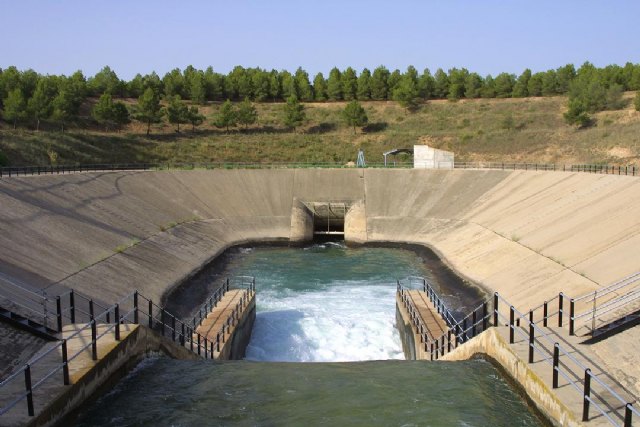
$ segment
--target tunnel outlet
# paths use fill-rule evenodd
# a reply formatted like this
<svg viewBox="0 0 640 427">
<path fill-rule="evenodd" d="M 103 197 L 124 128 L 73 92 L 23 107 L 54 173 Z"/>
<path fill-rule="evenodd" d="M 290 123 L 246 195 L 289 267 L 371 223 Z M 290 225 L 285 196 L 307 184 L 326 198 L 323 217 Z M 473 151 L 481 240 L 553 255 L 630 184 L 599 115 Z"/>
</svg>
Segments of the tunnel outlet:
<svg viewBox="0 0 640 427">
<path fill-rule="evenodd" d="M 351 201 L 340 200 L 336 201 L 302 201 L 295 198 L 292 209 L 290 240 L 294 242 L 305 242 L 315 239 L 334 238 L 343 239 L 348 242 L 361 243 L 366 242 L 366 218 L 363 200 Z"/>
</svg>

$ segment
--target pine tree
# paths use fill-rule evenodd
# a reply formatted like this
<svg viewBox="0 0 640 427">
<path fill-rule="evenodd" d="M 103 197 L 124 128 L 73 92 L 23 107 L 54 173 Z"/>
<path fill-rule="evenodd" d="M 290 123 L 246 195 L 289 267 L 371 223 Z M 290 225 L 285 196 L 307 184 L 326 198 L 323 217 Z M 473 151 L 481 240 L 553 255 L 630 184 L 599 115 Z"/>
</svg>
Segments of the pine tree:
<svg viewBox="0 0 640 427">
<path fill-rule="evenodd" d="M 329 77 L 327 83 L 327 92 L 329 100 L 335 101 L 343 99 L 342 86 L 341 77 L 341 73 L 338 68 L 334 67 L 330 72 Z"/>
<path fill-rule="evenodd" d="M 180 124 L 188 123 L 188 108 L 182 101 L 179 95 L 175 95 L 171 97 L 170 96 L 168 104 L 165 110 L 169 123 L 176 125 L 176 132 L 180 133 Z"/>
<path fill-rule="evenodd" d="M 147 88 L 139 98 L 136 113 L 134 117 L 138 120 L 147 124 L 147 130 L 146 132 L 147 136 L 150 134 L 151 124 L 160 122 L 163 114 L 158 95 L 152 88 Z"/>
<path fill-rule="evenodd" d="M 204 122 L 205 116 L 201 114 L 200 114 L 199 110 L 197 106 L 191 106 L 189 109 L 187 114 L 188 122 L 192 124 L 192 131 L 195 132 L 195 128 L 200 125 Z"/>
<path fill-rule="evenodd" d="M 41 120 L 50 117 L 52 110 L 52 99 L 54 98 L 57 88 L 55 84 L 52 80 L 52 78 L 46 77 L 39 80 L 32 97 L 29 99 L 27 109 L 30 115 L 32 116 L 36 123 L 36 131 L 39 131 L 40 124 Z"/>
<path fill-rule="evenodd" d="M 638 91 L 634 99 L 634 103 L 635 109 L 636 111 L 640 111 L 640 91 Z"/>
<path fill-rule="evenodd" d="M 112 119 L 116 126 L 119 128 L 126 124 L 130 123 L 130 117 L 129 110 L 123 102 L 118 101 L 113 103 L 113 114 Z"/>
<path fill-rule="evenodd" d="M 308 73 L 300 67 L 296 70 L 294 78 L 298 96 L 303 101 L 309 101 L 313 100 L 313 95 L 311 85 L 310 85 Z"/>
<path fill-rule="evenodd" d="M 304 110 L 304 105 L 299 102 L 298 99 L 292 96 L 288 98 L 286 103 L 284 107 L 284 122 L 287 127 L 292 128 L 295 133 L 296 128 L 300 126 L 304 121 L 306 117 L 306 114 Z"/>
<path fill-rule="evenodd" d="M 237 113 L 237 122 L 245 126 L 245 129 L 247 129 L 249 125 L 256 123 L 258 115 L 256 109 L 247 97 L 239 106 Z"/>
<path fill-rule="evenodd" d="M 343 74 L 341 78 L 343 97 L 343 99 L 348 101 L 356 99 L 357 95 L 358 82 L 355 70 L 349 66 Z"/>
<path fill-rule="evenodd" d="M 374 71 L 372 75 L 371 84 L 371 98 L 374 100 L 386 100 L 388 96 L 388 89 L 387 82 L 390 74 L 387 68 L 383 66 L 378 66 Z"/>
<path fill-rule="evenodd" d="M 449 79 L 446 73 L 440 68 L 439 68 L 434 75 L 434 81 L 435 85 L 434 90 L 434 95 L 436 98 L 443 99 L 447 98 L 449 91 Z"/>
<path fill-rule="evenodd" d="M 408 76 L 403 76 L 393 93 L 393 99 L 408 111 L 414 111 L 419 105 L 419 95 L 417 86 L 413 79 Z"/>
<path fill-rule="evenodd" d="M 356 133 L 356 127 L 361 127 L 367 124 L 368 118 L 366 112 L 359 102 L 354 100 L 347 104 L 347 105 L 342 112 L 342 116 L 347 125 L 352 126 L 354 134 Z"/>
<path fill-rule="evenodd" d="M 27 105 L 25 98 L 21 89 L 17 88 L 10 91 L 4 102 L 4 118 L 9 121 L 13 122 L 13 128 L 17 128 L 17 123 L 25 118 Z"/>
<path fill-rule="evenodd" d="M 101 96 L 96 104 L 92 110 L 92 115 L 94 119 L 105 127 L 105 132 L 107 132 L 109 128 L 109 124 L 113 121 L 114 117 L 114 111 L 112 97 L 109 92 L 104 92 Z"/>
<path fill-rule="evenodd" d="M 237 113 L 233 105 L 228 98 L 222 105 L 219 112 L 215 118 L 214 125 L 219 128 L 226 128 L 226 131 L 229 132 L 229 128 L 235 126 L 237 123 Z"/>
<path fill-rule="evenodd" d="M 323 75 L 320 71 L 314 78 L 313 86 L 314 92 L 314 99 L 317 101 L 327 101 L 327 85 Z"/>
<path fill-rule="evenodd" d="M 361 73 L 357 81 L 357 100 L 367 100 L 371 99 L 371 73 L 366 67 Z"/>
</svg>

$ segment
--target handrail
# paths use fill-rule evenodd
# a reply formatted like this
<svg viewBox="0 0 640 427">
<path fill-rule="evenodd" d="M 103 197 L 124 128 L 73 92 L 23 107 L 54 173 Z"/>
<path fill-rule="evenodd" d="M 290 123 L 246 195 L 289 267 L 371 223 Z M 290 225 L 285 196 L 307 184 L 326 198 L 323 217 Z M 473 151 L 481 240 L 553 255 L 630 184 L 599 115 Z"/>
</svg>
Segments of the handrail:
<svg viewBox="0 0 640 427">
<path fill-rule="evenodd" d="M 533 315 L 531 310 L 528 318 L 496 292 L 494 296 L 494 318 L 507 318 L 498 310 L 498 300 L 509 306 L 510 316 L 508 320 L 510 333 L 510 343 L 514 344 L 514 334 L 517 330 L 520 335 L 529 340 L 529 363 L 533 363 L 533 352 L 543 353 L 543 359 L 548 363 L 550 353 L 546 354 L 542 352 L 544 347 L 536 348 L 536 341 L 540 342 L 545 341 L 554 348 L 553 362 L 554 380 L 554 388 L 557 388 L 557 381 L 556 372 L 563 375 L 571 385 L 575 389 L 583 394 L 585 405 L 583 409 L 583 421 L 588 421 L 589 406 L 586 402 L 592 403 L 604 417 L 614 425 L 618 425 L 604 409 L 591 396 L 590 383 L 592 379 L 605 390 L 603 391 L 614 397 L 625 409 L 625 415 L 621 418 L 625 419 L 625 426 L 630 425 L 631 413 L 640 414 L 638 410 L 633 407 L 633 403 L 627 401 L 599 378 L 591 374 L 591 370 L 556 342 L 542 329 L 533 321 Z M 585 388 L 581 388 L 567 373 L 563 373 L 560 367 L 559 359 L 561 355 L 572 362 L 585 373 Z M 529 334 L 525 333 L 516 323 L 516 319 L 525 321 L 529 327 Z M 606 405 L 605 401 L 601 402 Z"/>
<path fill-rule="evenodd" d="M 134 171 L 181 169 L 261 169 L 284 168 L 351 168 L 349 164 L 334 162 L 222 162 L 161 163 L 130 163 L 108 164 L 81 164 L 46 166 L 26 166 L 0 167 L 0 178 L 6 177 L 32 175 L 59 174 L 85 172 Z M 608 174 L 636 176 L 640 175 L 640 168 L 634 164 L 625 166 L 577 164 L 570 165 L 526 163 L 490 162 L 454 162 L 453 169 L 486 169 L 509 170 L 556 171 Z M 382 162 L 367 163 L 367 168 L 411 168 L 415 165 L 410 162 L 402 162 L 386 165 Z"/>
<path fill-rule="evenodd" d="M 91 346 L 92 359 L 97 360 L 97 343 L 100 339 L 108 334 L 115 333 L 115 340 L 120 340 L 120 324 L 134 324 L 144 323 L 140 316 L 147 316 L 150 328 L 159 328 L 162 335 L 169 339 L 178 340 L 181 345 L 194 353 L 207 358 L 214 358 L 214 342 L 202 337 L 196 330 L 137 291 L 122 297 L 115 303 L 96 315 L 93 314 L 94 302 L 89 299 L 91 309 L 89 314 L 91 318 L 89 322 L 80 326 L 77 330 L 54 345 L 31 358 L 28 363 L 17 369 L 6 378 L 0 382 L 0 390 L 23 375 L 26 389 L 0 409 L 0 415 L 7 413 L 21 401 L 27 399 L 27 410 L 29 416 L 34 416 L 33 392 L 59 371 L 63 370 L 63 385 L 70 385 L 69 370 L 69 363 L 75 359 Z M 249 300 L 250 292 L 255 292 L 255 279 L 252 278 L 241 299 L 221 328 L 222 334 L 222 342 L 225 343 L 225 333 L 229 333 L 230 325 L 234 325 L 239 318 L 240 311 L 245 308 Z M 31 367 L 38 364 L 46 357 L 59 350 L 63 353 L 61 363 L 55 363 L 52 368 L 38 379 L 33 381 L 31 375 Z M 67 341 L 91 329 L 91 339 L 72 354 L 67 354 Z M 97 330 L 98 322 L 106 326 L 99 334 Z M 72 300 L 76 294 L 72 291 L 63 295 L 69 295 Z M 218 334 L 217 351 L 220 351 L 220 334 Z M 68 309 L 72 312 L 76 309 L 72 304 Z M 165 330 L 169 330 L 171 338 L 165 335 Z M 61 309 L 57 317 L 62 318 Z M 113 312 L 113 324 L 110 320 Z M 126 307 L 124 311 L 119 310 Z"/>
</svg>

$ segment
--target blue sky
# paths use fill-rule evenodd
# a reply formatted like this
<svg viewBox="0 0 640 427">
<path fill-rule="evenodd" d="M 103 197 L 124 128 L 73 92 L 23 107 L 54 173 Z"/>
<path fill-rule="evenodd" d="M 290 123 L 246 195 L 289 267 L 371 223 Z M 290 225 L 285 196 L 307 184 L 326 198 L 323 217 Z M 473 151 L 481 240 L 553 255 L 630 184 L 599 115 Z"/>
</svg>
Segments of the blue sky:
<svg viewBox="0 0 640 427">
<path fill-rule="evenodd" d="M 588 60 L 598 66 L 640 62 L 640 1 L 548 0 L 536 1 L 500 0 L 386 1 L 333 0 L 317 1 L 270 0 L 188 1 L 137 0 L 81 1 L 59 0 L 0 0 L 0 69 L 14 64 L 21 69 L 32 68 L 44 74 L 69 74 L 78 69 L 90 75 L 109 64 L 123 79 L 155 70 L 161 75 L 173 68 L 193 65 L 198 68 L 212 67 L 226 73 L 235 65 L 294 70 L 300 65 L 312 74 L 322 70 L 325 74 L 333 67 L 375 68 L 379 64 L 404 70 L 410 63 L 420 70 L 429 67 L 433 73 L 437 68 L 465 67 L 485 75 L 505 71 L 518 74 L 525 68 L 540 71 L 570 63 L 579 65 Z"/>
</svg>

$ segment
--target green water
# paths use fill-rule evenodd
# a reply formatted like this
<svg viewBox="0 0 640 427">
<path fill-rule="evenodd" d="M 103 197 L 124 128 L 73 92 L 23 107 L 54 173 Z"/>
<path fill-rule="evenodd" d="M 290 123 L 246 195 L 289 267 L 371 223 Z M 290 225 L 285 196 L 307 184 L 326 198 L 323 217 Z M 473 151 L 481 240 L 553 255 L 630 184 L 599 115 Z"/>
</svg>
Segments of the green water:
<svg viewBox="0 0 640 427">
<path fill-rule="evenodd" d="M 202 426 L 206 425 L 249 426 L 539 426 L 538 422 L 490 364 L 479 360 L 451 363 L 438 362 L 434 363 L 398 361 L 346 363 L 324 363 L 302 364 L 259 362 L 207 362 L 179 361 L 160 358 L 146 363 L 88 410 L 78 422 L 78 426 Z"/>
<path fill-rule="evenodd" d="M 257 285 L 257 315 L 246 361 L 219 362 L 203 361 L 181 361 L 159 358 L 144 362 L 112 391 L 84 411 L 78 423 L 83 426 L 195 426 L 200 425 L 259 426 L 301 425 L 408 426 L 534 426 L 540 424 L 492 365 L 480 360 L 447 363 L 402 361 L 402 349 L 395 323 L 395 279 L 410 275 L 421 275 L 432 279 L 449 304 L 462 310 L 478 297 L 477 293 L 464 289 L 462 283 L 442 274 L 440 265 L 412 251 L 386 248 L 348 248 L 331 242 L 302 249 L 276 248 L 237 248 L 225 256 L 225 263 L 207 269 L 181 292 L 180 304 L 187 305 L 212 288 L 226 275 L 255 275 Z"/>
</svg>

